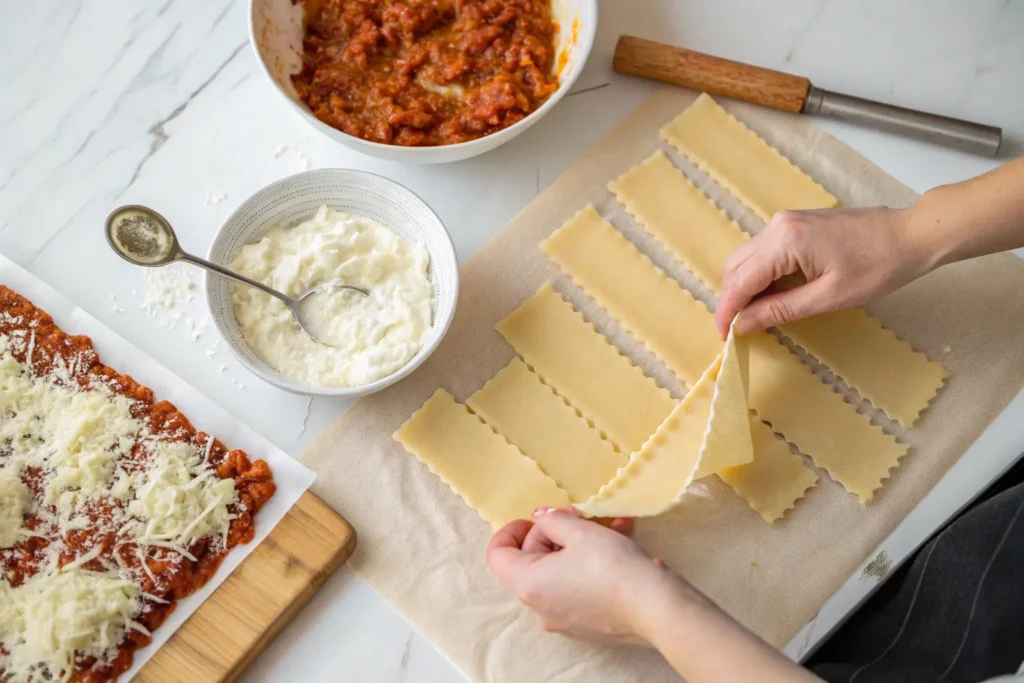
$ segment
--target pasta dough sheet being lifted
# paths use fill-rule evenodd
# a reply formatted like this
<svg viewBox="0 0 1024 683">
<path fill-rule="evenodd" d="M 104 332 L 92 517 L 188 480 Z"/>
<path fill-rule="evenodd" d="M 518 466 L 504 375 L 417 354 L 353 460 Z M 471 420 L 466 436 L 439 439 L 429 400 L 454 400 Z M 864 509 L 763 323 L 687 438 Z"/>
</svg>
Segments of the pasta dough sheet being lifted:
<svg viewBox="0 0 1024 683">
<path fill-rule="evenodd" d="M 561 396 L 573 397 L 568 404 L 579 410 L 574 398 L 591 399 L 604 396 L 607 400 L 587 403 L 590 408 L 600 406 L 600 413 L 593 413 L 595 425 L 628 423 L 632 415 L 660 415 L 658 421 L 632 450 L 637 451 L 676 405 L 671 397 L 625 358 L 547 283 L 496 326 L 517 352 L 530 363 L 545 368 L 545 382 Z M 718 469 L 717 473 L 770 524 L 794 506 L 817 481 L 817 475 L 804 465 L 803 459 L 793 454 L 787 443 L 777 438 L 768 427 L 755 418 L 749 421 L 754 443 L 754 462 L 729 468 L 729 463 L 705 456 L 701 470 L 693 478 L 698 479 Z M 493 380 L 468 400 L 473 408 L 528 455 L 534 455 L 512 426 L 474 401 L 488 392 L 490 401 L 501 400 L 506 405 L 512 401 Z M 559 458 L 561 468 L 571 467 L 570 462 L 589 462 L 574 454 Z M 577 472 L 574 477 L 593 481 L 588 473 Z M 696 424 L 697 436 L 703 433 L 704 424 Z M 553 425 L 539 425 L 542 434 Z M 541 466 L 547 470 L 546 461 L 538 457 Z M 558 457 L 556 452 L 542 457 Z M 531 440 L 537 439 L 537 434 L 529 434 Z"/>
<path fill-rule="evenodd" d="M 746 392 L 749 354 L 746 343 L 730 331 L 725 347 L 673 411 L 613 479 L 588 500 L 576 504 L 577 509 L 589 516 L 614 517 L 659 515 L 679 503 L 687 488 L 695 479 L 723 469 L 748 464 L 754 459 Z"/>
<path fill-rule="evenodd" d="M 747 396 L 748 349 L 731 331 L 724 348 L 694 386 L 638 451 L 598 491 L 575 506 L 587 516 L 617 517 L 658 515 L 677 504 L 694 479 L 721 470 L 743 466 L 754 460 Z M 395 434 L 395 438 L 495 527 L 517 518 L 528 518 L 535 507 L 567 505 L 570 497 L 539 466 L 444 391 L 439 389 Z M 486 415 L 502 415 L 498 423 L 508 425 L 538 452 L 549 469 L 571 472 L 590 465 L 560 442 L 558 451 L 545 451 L 545 438 L 564 441 L 564 436 L 525 432 L 525 424 L 513 424 L 520 416 L 502 409 L 501 402 L 518 403 L 520 398 L 541 398 L 527 368 L 518 359 L 503 370 L 470 400 Z M 559 409 L 548 400 L 547 395 L 571 410 L 536 378 L 536 383 L 546 393 L 538 409 Z M 568 426 L 564 415 L 555 419 L 563 429 Z M 592 429 L 584 423 L 572 425 L 573 429 Z"/>
<path fill-rule="evenodd" d="M 906 427 L 912 426 L 939 390 L 948 374 L 944 368 L 913 348 L 859 307 L 820 315 L 778 327 L 783 333 L 828 367 L 867 400 Z M 732 251 L 749 239 L 748 235 L 682 174 L 662 152 L 658 152 L 610 183 L 609 187 L 636 221 L 715 294 L 719 294 L 725 262 Z"/>
<path fill-rule="evenodd" d="M 623 325 L 658 356 L 661 349 L 687 344 L 691 347 L 688 353 L 675 352 L 663 361 L 685 382 L 702 374 L 701 357 L 716 351 L 712 345 L 721 345 L 710 312 L 656 266 L 590 206 L 575 215 L 540 246 L 581 288 L 617 319 L 623 315 L 627 320 Z M 860 414 L 796 356 L 771 335 L 762 333 L 751 336 L 750 387 L 750 407 L 766 422 L 864 502 L 868 501 L 908 449 Z M 690 301 L 694 304 L 663 309 L 664 301 L 651 301 L 655 291 L 673 294 L 677 302 Z M 668 323 L 663 317 L 674 316 Z"/>
</svg>

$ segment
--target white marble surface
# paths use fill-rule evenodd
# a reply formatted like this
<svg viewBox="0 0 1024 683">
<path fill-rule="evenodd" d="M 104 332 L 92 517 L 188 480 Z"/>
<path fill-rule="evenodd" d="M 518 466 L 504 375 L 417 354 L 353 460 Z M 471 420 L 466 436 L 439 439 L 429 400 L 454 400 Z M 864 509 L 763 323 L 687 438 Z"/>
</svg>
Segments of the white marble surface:
<svg viewBox="0 0 1024 683">
<path fill-rule="evenodd" d="M 34 272 L 288 452 L 298 454 L 346 407 L 344 403 L 295 397 L 259 383 L 217 346 L 213 329 L 202 330 L 200 296 L 177 307 L 187 314 L 170 328 L 171 314 L 151 315 L 142 308 L 147 288 L 146 274 L 114 258 L 100 235 L 103 218 L 116 204 L 143 203 L 159 208 L 175 225 L 186 248 L 202 253 L 231 209 L 264 184 L 308 166 L 362 168 L 392 177 L 422 195 L 446 222 L 464 259 L 656 86 L 610 73 L 610 58 L 617 35 L 631 33 L 805 75 L 821 87 L 1003 126 L 1011 155 L 1021 153 L 1024 134 L 1024 2 L 1012 0 L 923 0 L 867 4 L 854 0 L 718 0 L 602 1 L 599 38 L 578 89 L 610 82 L 610 86 L 567 99 L 535 127 L 505 147 L 474 160 L 433 168 L 404 167 L 361 157 L 318 136 L 284 106 L 259 73 L 246 39 L 246 3 L 242 0 L 34 0 L 30 3 L 6 0 L 0 10 L 0 251 Z M 343 569 L 249 671 L 248 681 L 462 681 L 462 677 L 387 605 L 348 571 Z M 822 120 L 823 125 L 918 191 L 985 171 L 997 162 Z M 993 438 L 1010 433 L 1010 419 Z M 280 144 L 290 149 L 274 157 Z"/>
</svg>

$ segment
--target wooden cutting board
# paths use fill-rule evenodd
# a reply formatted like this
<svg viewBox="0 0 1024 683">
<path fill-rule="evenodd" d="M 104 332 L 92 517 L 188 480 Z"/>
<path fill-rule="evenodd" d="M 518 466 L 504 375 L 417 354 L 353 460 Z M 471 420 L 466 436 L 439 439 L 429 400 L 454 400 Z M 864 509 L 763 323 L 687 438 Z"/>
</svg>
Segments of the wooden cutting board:
<svg viewBox="0 0 1024 683">
<path fill-rule="evenodd" d="M 135 679 L 144 683 L 224 683 L 236 680 L 277 634 L 302 608 L 337 568 L 350 556 L 356 545 L 356 533 L 349 523 L 312 493 L 306 492 L 263 542 L 258 546 L 146 664 Z"/>
</svg>

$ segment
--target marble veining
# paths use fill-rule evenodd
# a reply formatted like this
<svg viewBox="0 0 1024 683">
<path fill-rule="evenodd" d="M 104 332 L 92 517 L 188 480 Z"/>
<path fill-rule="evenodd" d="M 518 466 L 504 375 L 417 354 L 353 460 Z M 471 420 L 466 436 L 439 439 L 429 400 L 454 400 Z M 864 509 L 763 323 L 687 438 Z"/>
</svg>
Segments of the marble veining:
<svg viewBox="0 0 1024 683">
<path fill-rule="evenodd" d="M 34 272 L 287 451 L 297 455 L 347 406 L 344 402 L 287 395 L 250 377 L 217 342 L 215 331 L 200 324 L 165 326 L 145 310 L 146 274 L 114 258 L 102 240 L 102 219 L 118 203 L 145 203 L 167 215 L 187 248 L 203 254 L 218 226 L 238 204 L 266 183 L 310 167 L 355 167 L 390 176 L 423 196 L 447 224 L 464 259 L 657 86 L 610 72 L 615 38 L 626 32 L 805 75 L 821 87 L 1004 126 L 1010 155 L 1024 150 L 1024 3 L 1011 0 L 945 0 L 866 4 L 855 0 L 723 0 L 713 3 L 692 0 L 602 1 L 598 40 L 576 89 L 536 126 L 506 146 L 476 159 L 434 168 L 407 167 L 362 157 L 323 138 L 287 109 L 259 71 L 246 37 L 247 2 L 228 0 L 37 0 L 0 4 L 0 251 Z M 348 570 L 340 571 L 254 665 L 246 680 L 454 682 L 464 678 L 365 585 Z M 988 170 L 995 162 L 824 120 L 822 124 L 918 191 Z M 181 315 L 202 322 L 205 313 L 197 296 L 179 303 Z"/>
</svg>

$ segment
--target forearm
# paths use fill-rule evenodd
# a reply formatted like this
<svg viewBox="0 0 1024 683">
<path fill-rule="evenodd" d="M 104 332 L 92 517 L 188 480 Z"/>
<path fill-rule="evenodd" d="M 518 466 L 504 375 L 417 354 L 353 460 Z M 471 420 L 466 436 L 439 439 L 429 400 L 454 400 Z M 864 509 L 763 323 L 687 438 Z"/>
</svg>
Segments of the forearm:
<svg viewBox="0 0 1024 683">
<path fill-rule="evenodd" d="M 909 251 L 919 259 L 925 272 L 945 264 L 982 255 L 1024 247 L 1024 156 L 981 176 L 960 183 L 938 187 L 928 192 L 915 204 L 904 211 L 906 237 Z"/>
<path fill-rule="evenodd" d="M 810 672 L 789 660 L 734 620 L 694 589 L 673 577 L 666 577 L 663 585 L 658 587 L 658 597 L 649 602 L 639 629 L 648 642 L 658 649 L 673 667 L 689 683 L 732 683 L 736 681 L 757 681 L 765 683 L 801 683 L 821 680 Z"/>
</svg>

